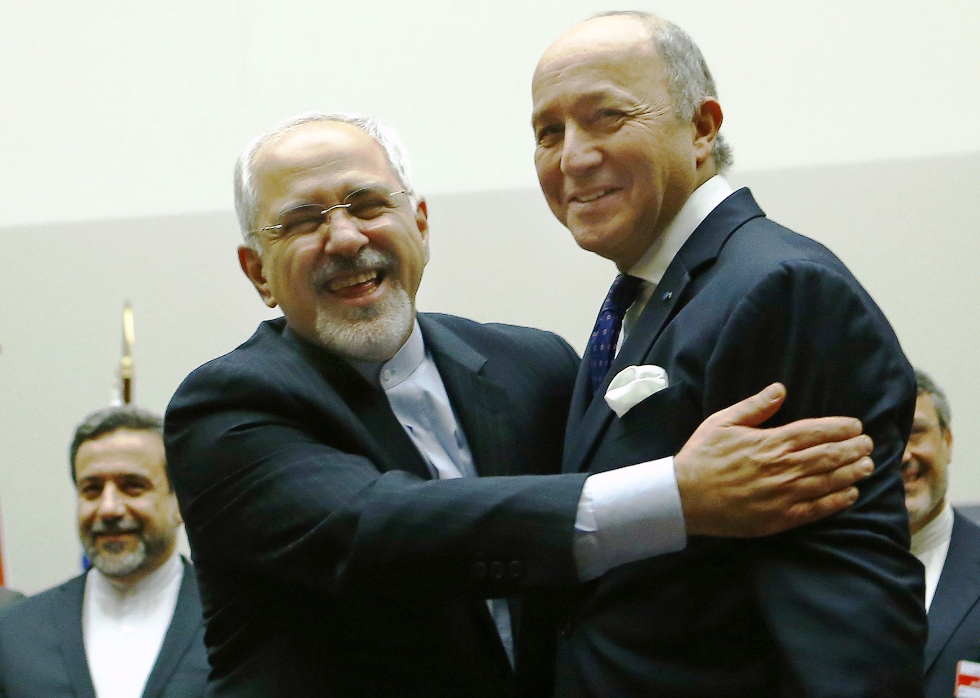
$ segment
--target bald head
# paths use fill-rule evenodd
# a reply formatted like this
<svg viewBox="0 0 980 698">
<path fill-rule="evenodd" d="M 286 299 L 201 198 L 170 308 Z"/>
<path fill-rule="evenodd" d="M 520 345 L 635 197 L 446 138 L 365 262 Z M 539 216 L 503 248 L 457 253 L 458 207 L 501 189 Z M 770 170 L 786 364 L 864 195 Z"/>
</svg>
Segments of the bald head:
<svg viewBox="0 0 980 698">
<path fill-rule="evenodd" d="M 578 24 L 559 38 L 548 47 L 539 61 L 535 77 L 543 67 L 562 60 L 602 52 L 628 50 L 651 54 L 655 53 L 652 37 L 652 29 L 647 23 L 634 16 L 622 14 L 599 16 Z"/>
</svg>

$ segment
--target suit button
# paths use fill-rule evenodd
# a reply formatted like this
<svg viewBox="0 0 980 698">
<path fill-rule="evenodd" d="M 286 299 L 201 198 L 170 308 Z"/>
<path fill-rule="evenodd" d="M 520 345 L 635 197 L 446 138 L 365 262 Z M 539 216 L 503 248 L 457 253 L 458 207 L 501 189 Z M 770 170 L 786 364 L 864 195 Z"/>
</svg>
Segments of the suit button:
<svg viewBox="0 0 980 698">
<path fill-rule="evenodd" d="M 472 568 L 473 577 L 478 580 L 482 580 L 486 579 L 488 566 L 485 562 L 480 561 L 475 563 Z"/>
<path fill-rule="evenodd" d="M 523 564 L 518 560 L 512 560 L 508 566 L 508 572 L 510 579 L 517 580 L 521 578 L 523 574 Z"/>
<path fill-rule="evenodd" d="M 564 637 L 569 637 L 574 629 L 574 624 L 573 617 L 570 615 L 565 618 L 560 630 L 560 635 Z"/>
<path fill-rule="evenodd" d="M 505 567 L 503 562 L 499 561 L 493 561 L 489 567 L 490 578 L 495 581 L 499 581 L 503 579 L 505 575 Z"/>
</svg>

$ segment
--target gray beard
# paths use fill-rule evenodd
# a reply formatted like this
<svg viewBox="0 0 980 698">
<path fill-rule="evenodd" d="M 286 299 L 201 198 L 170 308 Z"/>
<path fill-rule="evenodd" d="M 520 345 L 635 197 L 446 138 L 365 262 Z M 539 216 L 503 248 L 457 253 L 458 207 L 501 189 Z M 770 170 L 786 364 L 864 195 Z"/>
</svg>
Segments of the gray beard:
<svg viewBox="0 0 980 698">
<path fill-rule="evenodd" d="M 124 577 L 145 569 L 149 566 L 162 564 L 164 556 L 173 544 L 179 521 L 175 521 L 169 531 L 159 531 L 154 535 L 147 535 L 145 529 L 126 526 L 116 526 L 97 523 L 88 534 L 82 536 L 83 547 L 88 558 L 94 567 L 106 576 L 111 578 Z M 116 532 L 128 531 L 137 534 L 137 544 L 135 549 L 130 552 L 122 552 L 124 545 L 118 544 L 119 552 L 114 552 L 115 544 L 99 548 L 97 544 L 97 534 L 101 532 Z"/>
<path fill-rule="evenodd" d="M 388 297 L 384 301 L 369 307 L 352 309 L 339 314 L 332 308 L 319 307 L 317 311 L 316 326 L 317 335 L 323 347 L 332 353 L 349 360 L 372 362 L 387 361 L 395 355 L 411 334 L 415 317 L 414 307 L 406 291 L 400 287 L 391 287 Z"/>
<path fill-rule="evenodd" d="M 116 554 L 104 552 L 93 544 L 85 544 L 86 554 L 94 567 L 106 576 L 111 578 L 128 576 L 142 569 L 147 562 L 148 557 L 147 546 L 144 539 L 140 538 L 135 550 L 124 554 Z"/>
<path fill-rule="evenodd" d="M 352 272 L 378 268 L 383 270 L 390 285 L 388 296 L 382 301 L 367 307 L 351 308 L 323 305 L 317 306 L 316 329 L 317 337 L 324 348 L 334 354 L 349 360 L 372 362 L 387 361 L 394 356 L 411 334 L 415 318 L 414 303 L 404 288 L 397 284 L 399 260 L 391 254 L 367 248 L 353 258 L 337 258 L 326 263 L 313 273 L 311 282 L 314 287 L 321 287 L 326 279 L 339 270 Z"/>
</svg>

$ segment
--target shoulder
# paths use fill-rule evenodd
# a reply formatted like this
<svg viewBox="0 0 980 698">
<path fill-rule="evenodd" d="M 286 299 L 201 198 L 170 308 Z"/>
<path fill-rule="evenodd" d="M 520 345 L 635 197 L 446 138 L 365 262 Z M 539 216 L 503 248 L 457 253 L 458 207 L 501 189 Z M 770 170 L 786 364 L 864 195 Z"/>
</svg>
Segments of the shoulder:
<svg viewBox="0 0 980 698">
<path fill-rule="evenodd" d="M 23 594 L 17 591 L 0 586 L 0 611 L 5 608 L 24 599 L 25 598 Z"/>
<path fill-rule="evenodd" d="M 974 553 L 976 557 L 980 558 L 980 524 L 954 508 L 954 520 L 951 538 L 963 542 Z"/>
<path fill-rule="evenodd" d="M 309 358 L 305 357 L 298 341 L 287 333 L 284 317 L 263 322 L 248 340 L 230 352 L 209 361 L 192 371 L 182 382 L 175 392 L 167 409 L 167 429 L 171 425 L 175 414 L 195 410 L 202 405 L 219 407 L 228 406 L 247 406 L 287 394 L 303 395 L 302 387 L 311 385 L 316 379 L 316 370 Z"/>
<path fill-rule="evenodd" d="M 745 275 L 751 277 L 781 268 L 792 268 L 797 265 L 818 267 L 829 273 L 838 274 L 853 280 L 853 276 L 839 258 L 821 243 L 764 217 L 757 217 L 746 222 L 735 230 L 721 250 L 718 260 L 719 264 L 737 262 L 739 271 Z"/>
<path fill-rule="evenodd" d="M 420 314 L 420 321 L 427 324 L 440 326 L 452 332 L 478 350 L 485 349 L 489 351 L 521 353 L 529 351 L 543 351 L 564 356 L 577 356 L 569 344 L 555 333 L 535 328 L 499 323 L 483 323 L 452 315 L 433 313 Z"/>
<path fill-rule="evenodd" d="M 82 574 L 63 583 L 39 593 L 28 597 L 6 608 L 0 616 L 0 635 L 21 634 L 25 630 L 34 626 L 40 619 L 59 616 L 74 605 L 80 609 L 85 585 L 85 575 Z"/>
</svg>

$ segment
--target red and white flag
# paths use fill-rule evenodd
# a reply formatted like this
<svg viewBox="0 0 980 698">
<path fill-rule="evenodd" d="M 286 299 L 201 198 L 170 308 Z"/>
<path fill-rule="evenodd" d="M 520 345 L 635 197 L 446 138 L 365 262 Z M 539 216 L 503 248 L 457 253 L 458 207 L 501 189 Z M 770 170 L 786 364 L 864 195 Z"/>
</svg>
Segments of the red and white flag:
<svg viewBox="0 0 980 698">
<path fill-rule="evenodd" d="M 965 660 L 960 660 L 957 665 L 957 671 L 954 696 L 957 698 L 980 698 L 980 663 L 973 662 Z"/>
</svg>

